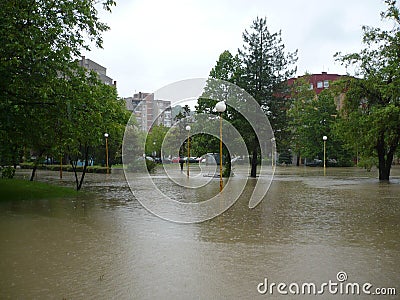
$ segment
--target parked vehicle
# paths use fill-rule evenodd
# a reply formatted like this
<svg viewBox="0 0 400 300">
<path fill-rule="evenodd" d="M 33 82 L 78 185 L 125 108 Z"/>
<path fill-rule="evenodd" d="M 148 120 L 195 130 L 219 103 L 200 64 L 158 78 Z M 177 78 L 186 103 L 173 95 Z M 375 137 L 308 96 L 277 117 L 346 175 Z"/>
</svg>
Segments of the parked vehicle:
<svg viewBox="0 0 400 300">
<path fill-rule="evenodd" d="M 168 158 L 162 158 L 161 161 L 161 163 L 165 164 L 169 164 L 172 163 L 172 160 Z"/>
<path fill-rule="evenodd" d="M 180 159 L 179 157 L 173 157 L 171 160 L 172 163 L 179 163 Z"/>
<path fill-rule="evenodd" d="M 239 156 L 235 156 L 237 157 L 233 157 L 231 160 L 231 164 L 234 165 L 243 165 L 247 162 L 245 161 L 249 162 L 249 160 Z"/>
<path fill-rule="evenodd" d="M 319 166 L 323 166 L 323 161 L 319 159 L 315 159 L 311 161 L 306 163 L 306 166 L 315 167 Z"/>
<path fill-rule="evenodd" d="M 323 165 L 323 160 L 317 159 L 315 159 L 311 161 L 306 163 L 306 166 L 317 167 L 322 167 Z M 338 165 L 338 161 L 337 163 L 336 159 L 327 159 L 326 162 L 326 166 L 329 167 L 334 167 Z"/>
<path fill-rule="evenodd" d="M 200 158 L 200 162 L 204 163 L 207 165 L 211 165 L 215 164 L 219 165 L 220 163 L 220 158 L 219 153 L 207 153 Z M 225 161 L 225 157 L 224 156 L 222 162 L 224 165 Z"/>
<path fill-rule="evenodd" d="M 189 163 L 199 163 L 199 159 L 194 157 L 190 157 L 189 159 Z M 186 163 L 188 159 L 187 157 L 182 157 L 184 158 L 180 158 L 179 163 Z"/>
</svg>

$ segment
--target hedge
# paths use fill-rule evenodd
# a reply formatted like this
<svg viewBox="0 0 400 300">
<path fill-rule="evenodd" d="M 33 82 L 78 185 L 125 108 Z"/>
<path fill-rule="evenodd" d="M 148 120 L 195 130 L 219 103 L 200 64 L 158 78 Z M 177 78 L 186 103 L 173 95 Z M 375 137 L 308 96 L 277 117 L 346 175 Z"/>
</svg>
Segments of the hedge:
<svg viewBox="0 0 400 300">
<path fill-rule="evenodd" d="M 89 173 L 101 173 L 105 174 L 107 173 L 107 169 L 106 167 L 96 166 L 88 166 L 86 172 Z M 38 165 L 37 168 L 39 170 L 60 171 L 60 165 Z M 34 165 L 33 163 L 21 163 L 20 165 L 21 169 L 31 169 L 35 166 Z M 65 171 L 69 172 L 73 172 L 73 169 L 71 165 L 62 165 L 62 170 Z M 79 166 L 75 168 L 78 172 L 82 172 L 83 170 L 83 166 Z M 111 167 L 110 170 L 111 172 Z"/>
</svg>

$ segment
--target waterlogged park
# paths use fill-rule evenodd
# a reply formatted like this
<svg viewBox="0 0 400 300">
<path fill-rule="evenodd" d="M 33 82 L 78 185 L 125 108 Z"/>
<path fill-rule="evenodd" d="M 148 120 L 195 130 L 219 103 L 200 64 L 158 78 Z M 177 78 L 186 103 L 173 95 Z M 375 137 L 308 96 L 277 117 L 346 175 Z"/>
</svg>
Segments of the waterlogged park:
<svg viewBox="0 0 400 300">
<path fill-rule="evenodd" d="M 371 294 L 377 288 L 399 288 L 399 218 L 400 168 L 394 167 L 392 183 L 380 183 L 376 177 L 376 169 L 369 172 L 360 168 L 327 168 L 325 177 L 321 167 L 277 167 L 270 189 L 259 205 L 249 210 L 249 201 L 257 180 L 248 178 L 248 168 L 237 166 L 232 180 L 233 184 L 245 183 L 245 187 L 234 205 L 217 217 L 200 223 L 182 224 L 164 220 L 148 211 L 135 199 L 121 169 L 112 169 L 111 174 L 87 174 L 85 186 L 79 193 L 70 188 L 74 173 L 64 172 L 61 181 L 58 171 L 37 171 L 37 183 L 33 186 L 27 185 L 31 170 L 17 170 L 14 189 L 20 189 L 18 197 L 15 190 L 4 194 L 2 181 L 2 200 L 0 204 L 2 293 L 5 298 L 129 299 L 218 298 L 255 298 L 261 295 L 256 288 L 268 277 L 269 282 L 296 282 L 300 285 L 305 282 L 315 282 L 319 290 L 322 283 L 332 281 L 337 283 L 336 274 L 341 271 L 346 272 L 350 282 L 372 283 Z M 187 181 L 186 169 L 182 173 L 177 163 L 166 166 L 169 176 L 160 167 L 150 176 L 157 187 L 171 197 L 193 203 L 204 201 L 219 193 L 219 178 L 213 178 L 204 191 L 172 187 L 171 179 Z M 148 182 L 145 174 L 138 174 L 138 189 L 146 191 L 154 188 L 152 182 Z M 198 165 L 192 165 L 190 170 L 195 178 L 202 171 Z M 161 201 L 157 205 L 169 207 Z M 329 292 L 326 288 L 325 295 L 329 299 Z M 311 296 L 306 293 L 304 299 Z M 274 295 L 279 295 L 275 288 Z"/>
<path fill-rule="evenodd" d="M 257 17 L 243 33 L 243 46 L 235 53 L 223 50 L 208 77 L 174 81 L 150 93 L 139 92 L 128 98 L 119 98 L 116 83 L 105 75 L 105 68 L 87 58 L 76 59 L 82 48 L 89 49 L 86 37 L 102 46 L 102 35 L 109 27 L 99 20 L 93 1 L 44 1 L 14 7 L 14 0 L 0 3 L 0 15 L 7 26 L 2 31 L 1 61 L 0 120 L 0 299 L 280 299 L 398 299 L 400 291 L 400 111 L 399 10 L 395 1 L 385 1 L 386 9 L 380 16 L 396 25 L 390 30 L 363 26 L 363 49 L 356 53 L 335 55 L 335 62 L 358 69 L 355 74 L 306 74 L 296 77 L 297 51 L 286 52 L 280 32 L 270 33 L 266 18 Z M 103 8 L 110 13 L 115 1 L 103 0 Z"/>
<path fill-rule="evenodd" d="M 240 98 L 232 97 L 214 104 L 215 114 L 198 114 L 183 118 L 162 135 L 162 141 L 155 140 L 159 133 L 155 129 L 141 141 L 134 123 L 134 115 L 128 120 L 124 133 L 121 154 L 122 164 L 111 164 L 109 151 L 111 134 L 103 134 L 106 160 L 102 166 L 79 166 L 79 162 L 70 162 L 70 166 L 55 164 L 21 164 L 23 168 L 13 169 L 14 179 L 0 179 L 1 196 L 0 211 L 2 294 L 5 298 L 37 298 L 84 299 L 88 298 L 151 299 L 225 298 L 246 299 L 269 296 L 295 295 L 305 299 L 316 295 L 325 297 L 347 295 L 367 296 L 380 294 L 395 300 L 399 278 L 400 167 L 395 163 L 391 168 L 390 181 L 380 181 L 377 167 L 339 167 L 328 164 L 329 137 L 323 135 L 320 142 L 325 164 L 300 158 L 301 166 L 296 166 L 296 158 L 278 155 L 276 141 L 268 120 L 251 97 L 246 102 L 250 110 L 242 111 Z M 222 116 L 225 111 L 232 108 L 246 116 L 262 144 L 257 146 L 263 158 L 254 165 L 242 135 Z M 155 93 L 167 93 L 179 103 L 186 96 L 175 92 L 191 90 L 204 95 L 204 88 L 219 83 L 233 91 L 237 88 L 225 82 L 194 79 L 172 84 Z M 205 144 L 212 152 L 197 158 L 194 152 Z M 176 158 L 153 159 L 157 154 L 176 153 Z M 256 176 L 251 176 L 256 165 Z"/>
</svg>

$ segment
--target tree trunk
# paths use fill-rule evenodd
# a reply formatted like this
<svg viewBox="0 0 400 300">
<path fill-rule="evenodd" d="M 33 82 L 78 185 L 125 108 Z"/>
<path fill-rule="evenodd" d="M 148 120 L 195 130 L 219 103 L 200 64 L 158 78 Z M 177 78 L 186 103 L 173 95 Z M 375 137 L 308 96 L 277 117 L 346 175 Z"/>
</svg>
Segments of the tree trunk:
<svg viewBox="0 0 400 300">
<path fill-rule="evenodd" d="M 86 146 L 85 144 L 85 150 L 84 148 L 85 153 L 84 154 L 85 158 L 84 161 L 85 161 L 83 169 L 80 180 L 78 179 L 77 168 L 76 170 L 77 163 L 77 159 L 75 162 L 70 156 L 69 159 L 74 172 L 76 185 L 76 189 L 78 192 L 81 188 L 83 184 L 84 179 L 87 169 L 88 164 L 88 160 L 89 146 Z"/>
<path fill-rule="evenodd" d="M 256 178 L 257 165 L 258 151 L 257 152 L 258 148 L 256 144 L 255 146 L 254 144 L 253 149 L 251 163 L 251 172 L 250 177 Z"/>
<path fill-rule="evenodd" d="M 383 167 L 380 163 L 379 166 L 379 180 L 382 181 L 389 181 L 390 173 L 390 171 L 391 167 L 386 165 L 386 163 Z"/>
<path fill-rule="evenodd" d="M 81 188 L 83 183 L 87 168 L 88 164 L 88 160 L 89 146 L 86 146 L 85 149 L 85 162 L 83 170 L 79 184 L 77 187 L 77 191 L 79 191 Z"/>
<path fill-rule="evenodd" d="M 44 152 L 45 151 L 41 151 L 36 160 L 35 161 L 34 167 L 33 167 L 30 179 L 30 181 L 33 181 L 35 176 L 38 164 L 38 161 L 42 156 Z"/>
<path fill-rule="evenodd" d="M 378 153 L 378 157 L 379 165 L 378 164 L 379 172 L 379 180 L 382 181 L 389 181 L 392 162 L 393 162 L 394 153 L 395 153 L 399 140 L 397 139 L 391 144 L 388 152 L 386 154 L 385 147 L 384 135 L 382 134 L 378 141 L 376 148 Z"/>
<path fill-rule="evenodd" d="M 33 181 L 34 179 L 37 168 L 37 164 L 35 163 L 34 167 L 33 167 L 30 179 L 30 181 Z"/>
<path fill-rule="evenodd" d="M 300 158 L 301 160 L 300 154 L 301 156 L 300 151 L 298 151 L 296 161 L 296 166 L 300 166 Z"/>
<path fill-rule="evenodd" d="M 76 189 L 79 190 L 78 188 L 79 184 L 76 168 L 77 163 L 70 157 L 69 156 L 70 163 L 72 167 L 74 173 L 76 185 Z"/>
</svg>

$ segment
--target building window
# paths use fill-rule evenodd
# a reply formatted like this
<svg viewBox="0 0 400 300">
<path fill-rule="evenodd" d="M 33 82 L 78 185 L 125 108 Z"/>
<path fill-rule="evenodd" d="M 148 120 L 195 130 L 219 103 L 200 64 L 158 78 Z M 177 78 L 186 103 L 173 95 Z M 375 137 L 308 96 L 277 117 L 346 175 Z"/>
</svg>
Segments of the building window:
<svg viewBox="0 0 400 300">
<path fill-rule="evenodd" d="M 328 80 L 324 80 L 324 88 L 328 88 L 329 86 L 329 81 Z"/>
<path fill-rule="evenodd" d="M 314 89 L 312 82 L 309 87 L 309 90 L 313 90 L 313 87 Z"/>
<path fill-rule="evenodd" d="M 323 88 L 323 83 L 324 82 L 321 81 L 317 82 L 317 88 Z"/>
</svg>

